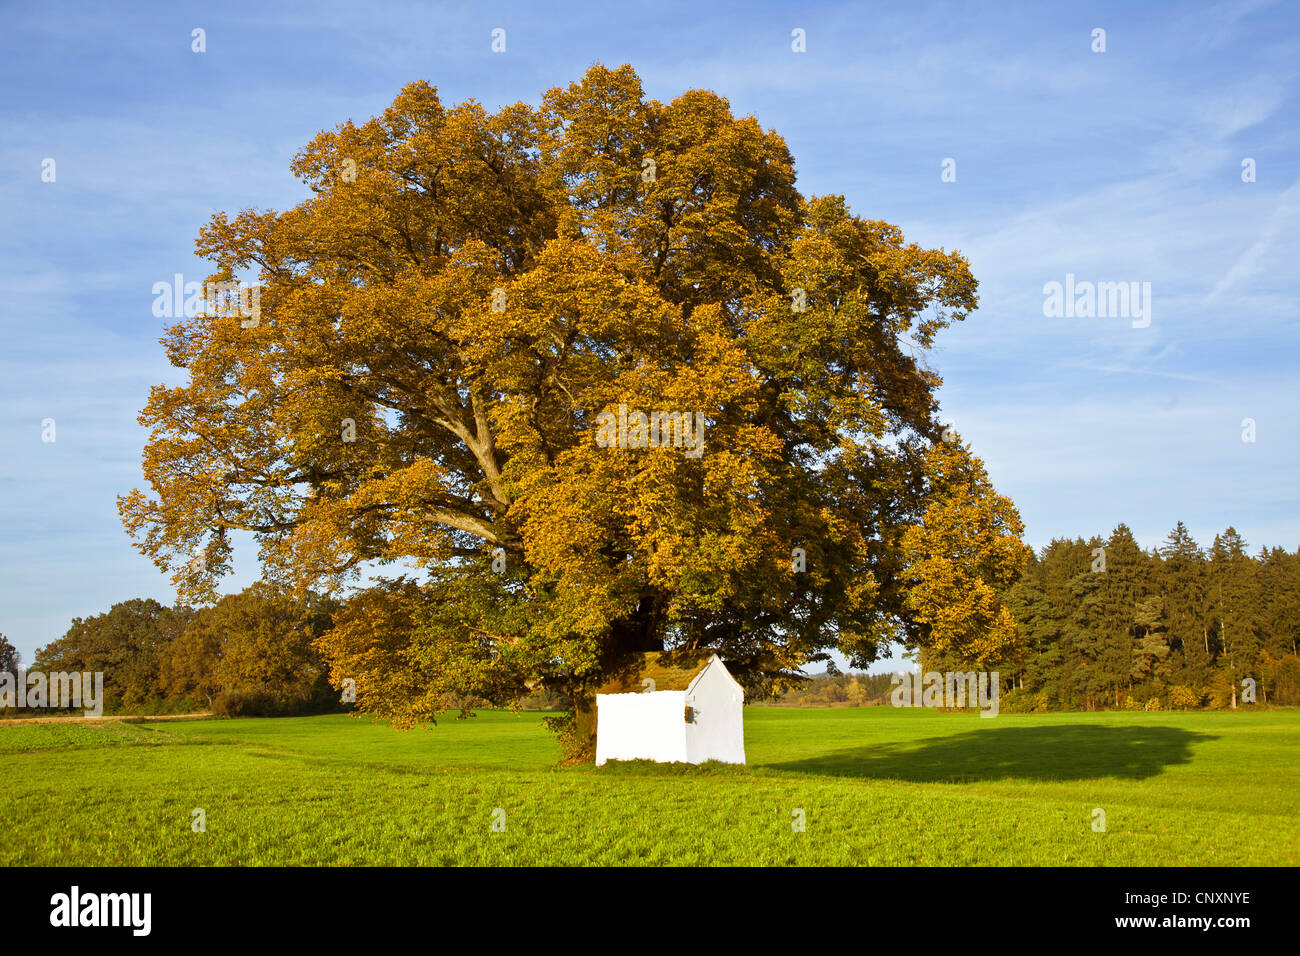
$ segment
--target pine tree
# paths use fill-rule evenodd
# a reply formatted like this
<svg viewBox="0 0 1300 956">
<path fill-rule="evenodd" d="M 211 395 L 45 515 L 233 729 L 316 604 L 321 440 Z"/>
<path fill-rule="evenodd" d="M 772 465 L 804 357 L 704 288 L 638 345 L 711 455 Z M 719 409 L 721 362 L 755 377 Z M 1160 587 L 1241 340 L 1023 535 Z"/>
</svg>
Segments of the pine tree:
<svg viewBox="0 0 1300 956">
<path fill-rule="evenodd" d="M 0 673 L 16 674 L 21 667 L 21 655 L 17 649 L 4 635 L 0 633 Z"/>
<path fill-rule="evenodd" d="M 1164 603 L 1171 649 L 1182 661 L 1173 676 L 1178 682 L 1194 688 L 1205 688 L 1209 683 L 1213 658 L 1209 642 L 1208 571 L 1203 551 L 1195 541 L 1183 522 L 1179 521 L 1160 550 L 1162 561 L 1157 578 Z"/>
<path fill-rule="evenodd" d="M 1263 613 L 1264 646 L 1274 658 L 1279 658 L 1287 654 L 1300 655 L 1300 549 L 1293 555 L 1278 546 L 1266 552 L 1261 550 L 1260 566 L 1257 573 L 1257 585 Z"/>
<path fill-rule="evenodd" d="M 1054 695 L 1054 683 L 1060 664 L 1060 650 L 1061 626 L 1045 593 L 1043 581 L 1044 562 L 1036 556 L 1031 556 L 1022 578 L 1007 594 L 1007 604 L 1015 617 L 1024 647 L 1025 662 L 1012 673 L 1012 678 L 1021 690 L 1039 691 L 1047 689 Z"/>
<path fill-rule="evenodd" d="M 1099 650 L 1097 656 L 1098 682 L 1112 690 L 1116 708 L 1121 705 L 1120 690 L 1132 688 L 1132 672 L 1137 652 L 1140 626 L 1138 622 L 1139 610 L 1151 597 L 1152 587 L 1149 560 L 1133 537 L 1130 529 L 1122 523 L 1115 528 L 1105 546 L 1106 569 L 1102 576 L 1097 617 Z"/>
<path fill-rule="evenodd" d="M 1230 682 L 1232 707 L 1237 707 L 1237 687 L 1241 679 L 1254 669 L 1262 643 L 1258 631 L 1260 616 L 1255 585 L 1255 565 L 1246 551 L 1246 543 L 1234 528 L 1230 527 L 1220 535 L 1216 535 L 1211 552 L 1210 577 L 1210 599 L 1219 652 L 1226 662 L 1227 676 Z"/>
</svg>

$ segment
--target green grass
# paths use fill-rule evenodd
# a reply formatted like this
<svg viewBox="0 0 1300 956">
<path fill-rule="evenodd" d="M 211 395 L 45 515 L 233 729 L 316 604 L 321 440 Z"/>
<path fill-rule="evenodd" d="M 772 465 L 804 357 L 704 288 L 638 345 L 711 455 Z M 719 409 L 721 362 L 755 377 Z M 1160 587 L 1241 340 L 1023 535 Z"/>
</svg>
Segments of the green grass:
<svg viewBox="0 0 1300 956">
<path fill-rule="evenodd" d="M 797 864 L 906 865 L 1298 865 L 1300 856 L 1300 711 L 1217 713 L 1129 713 L 977 716 L 882 708 L 824 710 L 746 709 L 747 767 L 636 764 L 556 769 L 557 749 L 536 714 L 489 713 L 408 733 L 349 717 L 0 726 L 0 865 Z M 206 833 L 191 832 L 193 808 L 206 810 Z M 1105 810 L 1106 832 L 1093 831 L 1093 808 Z M 491 829 L 495 809 L 504 810 L 505 832 Z M 805 832 L 792 830 L 797 811 L 803 811 Z"/>
</svg>

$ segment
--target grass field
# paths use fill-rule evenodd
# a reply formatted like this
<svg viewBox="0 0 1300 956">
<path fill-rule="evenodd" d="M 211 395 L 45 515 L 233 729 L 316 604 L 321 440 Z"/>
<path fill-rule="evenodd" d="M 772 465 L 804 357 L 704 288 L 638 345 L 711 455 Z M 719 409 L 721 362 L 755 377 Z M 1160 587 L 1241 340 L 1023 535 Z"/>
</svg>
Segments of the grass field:
<svg viewBox="0 0 1300 956">
<path fill-rule="evenodd" d="M 139 723 L 17 723 L 0 727 L 0 864 L 106 865 L 437 864 L 1298 865 L 1300 856 L 1300 712 L 1001 715 L 996 719 L 879 707 L 826 710 L 746 708 L 747 767 L 631 765 L 555 769 L 558 750 L 536 714 L 489 713 L 407 733 L 346 716 Z M 194 808 L 205 810 L 206 833 L 190 828 Z M 1094 808 L 1105 811 L 1105 832 L 1094 831 Z M 806 829 L 794 831 L 801 810 Z"/>
</svg>

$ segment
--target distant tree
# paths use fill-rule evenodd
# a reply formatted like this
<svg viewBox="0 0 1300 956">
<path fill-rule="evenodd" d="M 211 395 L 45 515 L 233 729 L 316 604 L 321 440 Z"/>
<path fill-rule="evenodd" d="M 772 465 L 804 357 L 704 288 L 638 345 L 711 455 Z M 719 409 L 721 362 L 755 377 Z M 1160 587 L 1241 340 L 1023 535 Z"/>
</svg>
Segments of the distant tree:
<svg viewBox="0 0 1300 956">
<path fill-rule="evenodd" d="M 1257 578 L 1257 586 L 1261 600 L 1260 605 L 1263 618 L 1263 641 L 1270 654 L 1279 658 L 1286 655 L 1300 655 L 1300 550 L 1293 554 L 1276 547 L 1266 551 L 1261 549 Z"/>
<path fill-rule="evenodd" d="M 1012 678 L 1022 690 L 1028 687 L 1035 690 L 1045 687 L 1058 671 L 1061 657 L 1061 620 L 1048 598 L 1044 585 L 1046 554 L 1045 548 L 1043 560 L 1031 553 L 1024 576 L 1007 592 L 1006 602 L 1017 622 L 1018 632 L 1024 646 L 1024 665 L 1012 672 Z"/>
<path fill-rule="evenodd" d="M 1109 606 L 1106 601 L 1107 572 L 1094 572 L 1091 566 L 1068 580 L 1069 612 L 1063 624 L 1061 646 L 1064 667 L 1058 684 L 1064 700 L 1090 710 L 1094 709 L 1112 685 L 1099 660 L 1108 643 L 1114 645 L 1115 635 L 1107 632 Z M 1085 544 L 1090 554 L 1099 556 L 1106 542 L 1095 536 Z M 1115 649 L 1112 645 L 1109 663 L 1113 671 Z"/>
<path fill-rule="evenodd" d="M 15 674 L 21 669 L 21 654 L 17 649 L 4 635 L 0 633 L 0 673 L 5 672 Z"/>
<path fill-rule="evenodd" d="M 1272 672 L 1274 703 L 1285 706 L 1300 706 L 1300 656 L 1288 654 L 1277 660 Z"/>
<path fill-rule="evenodd" d="M 850 704 L 856 707 L 865 704 L 869 696 L 868 691 L 864 684 L 855 676 L 849 684 L 846 691 L 847 699 Z"/>
<path fill-rule="evenodd" d="M 205 611 L 200 611 L 195 621 L 161 653 L 159 664 L 159 686 L 163 694 L 171 698 L 190 697 L 202 698 L 210 707 L 223 686 L 217 672 L 222 659 L 223 647 L 223 634 L 205 624 Z"/>
<path fill-rule="evenodd" d="M 201 695 L 212 704 L 223 694 L 229 699 L 247 700 L 258 713 L 284 713 L 322 707 L 339 697 L 329 689 L 326 666 L 314 642 L 331 627 L 335 603 L 311 594 L 303 600 L 261 581 L 239 593 L 224 597 L 213 606 L 199 611 L 181 638 L 170 645 L 161 670 L 170 694 Z"/>
<path fill-rule="evenodd" d="M 1161 563 L 1156 577 L 1160 591 L 1164 598 L 1171 648 L 1181 660 L 1174 677 L 1179 684 L 1201 689 L 1208 685 L 1212 672 L 1213 654 L 1209 641 L 1210 618 L 1208 568 L 1204 553 L 1183 522 L 1179 521 L 1160 549 Z"/>
<path fill-rule="evenodd" d="M 189 608 L 169 608 L 152 599 L 134 599 L 113 605 L 108 612 L 74 620 L 64 636 L 37 651 L 34 667 L 44 671 L 80 671 L 103 672 L 106 707 L 133 706 L 164 695 L 159 679 L 159 660 L 166 648 L 182 634 L 194 614 Z"/>
<path fill-rule="evenodd" d="M 1167 624 L 1164 613 L 1163 599 L 1158 596 L 1152 596 L 1139 602 L 1134 613 L 1134 624 L 1136 635 L 1130 672 L 1131 679 L 1138 682 L 1151 678 L 1161 683 L 1167 677 L 1170 652 L 1167 635 Z"/>
<path fill-rule="evenodd" d="M 1148 635 L 1138 620 L 1151 596 L 1153 585 L 1149 558 L 1137 543 L 1127 525 L 1120 523 L 1105 543 L 1106 571 L 1090 572 L 1100 579 L 1095 620 L 1099 650 L 1097 661 L 1100 690 L 1112 692 L 1115 707 L 1122 706 L 1121 691 L 1132 691 L 1135 658 L 1147 656 L 1161 657 L 1158 646 L 1147 640 L 1142 650 L 1139 643 Z"/>
<path fill-rule="evenodd" d="M 1209 579 L 1211 604 L 1217 635 L 1219 652 L 1225 662 L 1231 689 L 1231 707 L 1237 707 L 1237 688 L 1241 677 L 1251 670 L 1263 645 L 1257 628 L 1262 616 L 1256 589 L 1256 567 L 1246 551 L 1246 543 L 1233 527 L 1229 527 L 1225 532 L 1216 536 L 1212 547 Z"/>
</svg>

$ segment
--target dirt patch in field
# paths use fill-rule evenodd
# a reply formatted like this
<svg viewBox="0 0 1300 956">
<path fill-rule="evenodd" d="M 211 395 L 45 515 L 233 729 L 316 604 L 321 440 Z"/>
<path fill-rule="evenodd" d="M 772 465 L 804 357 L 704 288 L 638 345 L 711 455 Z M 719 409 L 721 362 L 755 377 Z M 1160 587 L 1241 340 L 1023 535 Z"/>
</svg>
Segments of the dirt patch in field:
<svg viewBox="0 0 1300 956">
<path fill-rule="evenodd" d="M 9 725 L 41 724 L 58 723 L 86 724 L 116 722 L 135 723 L 147 723 L 207 719 L 213 717 L 212 712 L 199 712 L 190 714 L 170 715 L 106 715 L 95 717 L 68 715 L 0 719 L 0 726 Z"/>
</svg>

